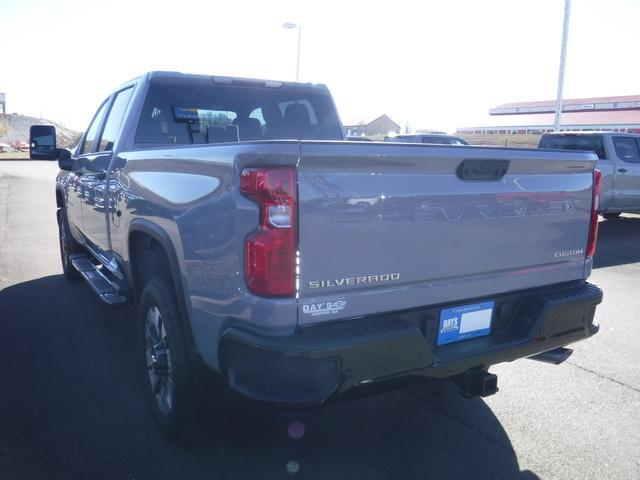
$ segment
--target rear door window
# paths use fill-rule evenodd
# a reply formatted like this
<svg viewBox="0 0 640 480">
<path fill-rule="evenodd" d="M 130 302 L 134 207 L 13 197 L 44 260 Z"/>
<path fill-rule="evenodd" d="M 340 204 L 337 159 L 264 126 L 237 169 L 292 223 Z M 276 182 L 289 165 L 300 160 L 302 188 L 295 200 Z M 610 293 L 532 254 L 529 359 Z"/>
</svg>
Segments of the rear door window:
<svg viewBox="0 0 640 480">
<path fill-rule="evenodd" d="M 539 144 L 539 148 L 556 149 L 582 151 L 592 151 L 601 159 L 606 158 L 603 139 L 602 135 L 596 135 L 544 135 Z"/>
<path fill-rule="evenodd" d="M 638 148 L 638 144 L 635 138 L 631 137 L 614 137 L 613 142 L 616 154 L 619 159 L 625 162 L 634 163 L 640 163 L 640 152 Z"/>
<path fill-rule="evenodd" d="M 103 130 L 98 151 L 109 151 L 113 150 L 113 146 L 116 138 L 120 131 L 123 119 L 133 91 L 133 87 L 118 92 L 110 110 L 110 111 Z"/>
</svg>

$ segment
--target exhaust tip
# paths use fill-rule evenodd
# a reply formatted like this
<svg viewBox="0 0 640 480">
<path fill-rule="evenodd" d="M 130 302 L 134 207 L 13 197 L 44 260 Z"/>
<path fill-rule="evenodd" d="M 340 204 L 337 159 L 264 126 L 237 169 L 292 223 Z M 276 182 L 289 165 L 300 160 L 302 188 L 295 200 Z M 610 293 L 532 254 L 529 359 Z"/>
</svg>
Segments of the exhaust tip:
<svg viewBox="0 0 640 480">
<path fill-rule="evenodd" d="M 551 350 L 529 357 L 529 359 L 551 364 L 555 365 L 559 365 L 565 361 L 570 357 L 574 350 L 563 347 L 560 347 L 555 349 Z"/>
</svg>

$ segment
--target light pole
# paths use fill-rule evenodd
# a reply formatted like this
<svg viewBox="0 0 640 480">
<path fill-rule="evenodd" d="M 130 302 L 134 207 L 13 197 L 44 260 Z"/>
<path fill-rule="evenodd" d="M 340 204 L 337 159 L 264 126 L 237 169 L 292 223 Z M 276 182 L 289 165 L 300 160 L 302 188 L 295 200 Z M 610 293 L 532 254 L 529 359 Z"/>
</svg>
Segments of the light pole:
<svg viewBox="0 0 640 480">
<path fill-rule="evenodd" d="M 297 53 L 296 70 L 296 74 L 295 81 L 299 81 L 300 64 L 301 44 L 301 25 L 287 22 L 283 24 L 283 28 L 290 29 L 298 29 L 297 46 Z"/>
<path fill-rule="evenodd" d="M 561 50 L 559 73 L 554 122 L 554 131 L 558 132 L 559 128 L 562 109 L 563 89 L 564 77 L 568 36 L 570 13 L 571 0 L 565 0 L 563 31 Z"/>
</svg>

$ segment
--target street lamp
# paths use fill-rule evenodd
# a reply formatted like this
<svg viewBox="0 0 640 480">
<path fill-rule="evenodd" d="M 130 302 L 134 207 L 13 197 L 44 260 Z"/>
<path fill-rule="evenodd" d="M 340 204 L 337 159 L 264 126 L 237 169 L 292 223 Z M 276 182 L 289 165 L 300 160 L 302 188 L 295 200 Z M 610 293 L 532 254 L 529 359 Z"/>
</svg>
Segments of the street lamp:
<svg viewBox="0 0 640 480">
<path fill-rule="evenodd" d="M 301 44 L 301 25 L 293 23 L 288 22 L 283 24 L 283 28 L 290 29 L 298 29 L 297 48 L 296 74 L 295 81 L 299 81 L 300 62 Z"/>
<path fill-rule="evenodd" d="M 565 67 L 568 36 L 571 0 L 565 0 L 563 30 L 559 71 L 554 122 L 554 130 L 555 132 L 559 131 L 560 122 L 562 110 L 563 96 L 563 90 Z"/>
</svg>

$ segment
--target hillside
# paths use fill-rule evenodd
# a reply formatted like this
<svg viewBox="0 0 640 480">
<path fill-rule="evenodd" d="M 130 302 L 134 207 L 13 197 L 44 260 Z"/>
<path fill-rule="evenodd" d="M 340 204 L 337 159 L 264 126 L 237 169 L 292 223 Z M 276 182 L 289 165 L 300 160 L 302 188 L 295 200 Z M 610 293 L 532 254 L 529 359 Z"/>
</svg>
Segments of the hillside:
<svg viewBox="0 0 640 480">
<path fill-rule="evenodd" d="M 29 138 L 29 129 L 31 125 L 42 124 L 55 125 L 57 133 L 57 145 L 60 147 L 69 148 L 76 145 L 81 135 L 81 133 L 66 128 L 54 122 L 48 120 L 16 114 L 0 114 L 0 143 L 12 144 L 16 141 L 28 142 Z"/>
</svg>

